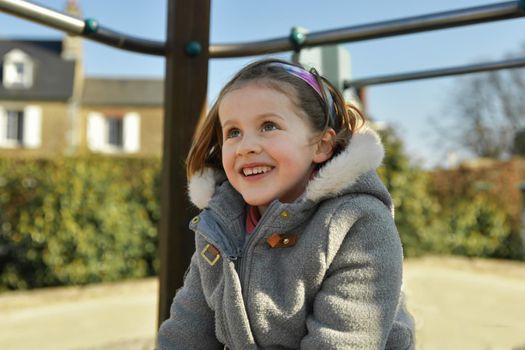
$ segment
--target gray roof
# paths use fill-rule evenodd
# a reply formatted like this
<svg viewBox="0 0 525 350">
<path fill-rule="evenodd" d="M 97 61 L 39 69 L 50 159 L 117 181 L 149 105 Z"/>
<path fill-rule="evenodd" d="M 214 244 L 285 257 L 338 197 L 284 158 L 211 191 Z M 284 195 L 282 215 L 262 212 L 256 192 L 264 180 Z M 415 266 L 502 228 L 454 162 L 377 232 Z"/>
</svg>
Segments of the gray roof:
<svg viewBox="0 0 525 350">
<path fill-rule="evenodd" d="M 18 49 L 30 56 L 34 63 L 34 75 L 32 88 L 24 89 L 7 89 L 0 82 L 0 99 L 5 100 L 68 100 L 72 95 L 74 75 L 74 61 L 65 60 L 61 58 L 62 46 L 62 40 L 0 40 L 0 81 L 2 81 L 3 69 L 3 56 L 14 49 Z"/>
<path fill-rule="evenodd" d="M 125 79 L 103 78 L 86 78 L 84 84 L 82 103 L 85 105 L 109 105 L 122 106 L 126 105 L 131 106 L 159 106 L 163 104 L 163 80 L 157 79 Z"/>
</svg>

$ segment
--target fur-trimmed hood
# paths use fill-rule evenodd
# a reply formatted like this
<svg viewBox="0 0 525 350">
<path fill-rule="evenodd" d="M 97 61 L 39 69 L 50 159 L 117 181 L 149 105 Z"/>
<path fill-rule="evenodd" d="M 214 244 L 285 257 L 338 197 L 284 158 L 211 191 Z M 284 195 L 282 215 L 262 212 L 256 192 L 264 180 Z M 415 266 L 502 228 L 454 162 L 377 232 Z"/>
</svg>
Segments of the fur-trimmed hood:
<svg viewBox="0 0 525 350">
<path fill-rule="evenodd" d="M 370 128 L 365 128 L 354 134 L 348 146 L 340 153 L 324 164 L 312 180 L 308 184 L 302 199 L 308 201 L 316 202 L 324 198 L 331 197 L 347 192 L 357 181 L 364 174 L 374 170 L 381 165 L 384 155 L 384 149 L 378 134 Z M 202 173 L 191 178 L 188 185 L 188 190 L 190 201 L 200 209 L 207 207 L 210 200 L 213 196 L 217 186 L 226 180 L 224 172 L 209 168 L 205 168 Z"/>
</svg>

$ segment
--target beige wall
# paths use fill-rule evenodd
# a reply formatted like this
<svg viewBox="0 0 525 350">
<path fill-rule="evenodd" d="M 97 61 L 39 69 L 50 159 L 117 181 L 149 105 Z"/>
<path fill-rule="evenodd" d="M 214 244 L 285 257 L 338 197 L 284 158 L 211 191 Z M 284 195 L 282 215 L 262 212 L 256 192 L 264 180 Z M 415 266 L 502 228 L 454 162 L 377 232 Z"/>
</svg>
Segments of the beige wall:
<svg viewBox="0 0 525 350">
<path fill-rule="evenodd" d="M 68 133 L 69 127 L 68 123 L 67 106 L 64 102 L 23 101 L 18 102 L 14 101 L 0 101 L 0 106 L 9 109 L 22 109 L 29 105 L 39 106 L 42 110 L 41 121 L 41 146 L 35 149 L 15 148 L 0 148 L 0 156 L 17 156 L 42 157 L 60 154 L 66 154 L 68 150 Z"/>
<path fill-rule="evenodd" d="M 141 152 L 144 154 L 161 156 L 163 144 L 163 118 L 164 114 L 163 109 L 161 106 L 154 108 L 143 108 L 142 111 L 137 111 L 141 116 Z"/>
</svg>

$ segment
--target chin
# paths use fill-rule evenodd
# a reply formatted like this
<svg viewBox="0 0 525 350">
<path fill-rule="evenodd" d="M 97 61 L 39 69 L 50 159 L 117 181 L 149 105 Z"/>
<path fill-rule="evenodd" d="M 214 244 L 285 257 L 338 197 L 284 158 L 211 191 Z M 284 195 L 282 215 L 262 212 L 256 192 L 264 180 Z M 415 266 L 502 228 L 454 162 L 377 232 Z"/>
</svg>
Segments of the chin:
<svg viewBox="0 0 525 350">
<path fill-rule="evenodd" d="M 265 201 L 260 199 L 262 198 L 251 198 L 243 197 L 244 200 L 248 205 L 256 207 L 261 206 L 267 206 L 273 201 Z"/>
</svg>

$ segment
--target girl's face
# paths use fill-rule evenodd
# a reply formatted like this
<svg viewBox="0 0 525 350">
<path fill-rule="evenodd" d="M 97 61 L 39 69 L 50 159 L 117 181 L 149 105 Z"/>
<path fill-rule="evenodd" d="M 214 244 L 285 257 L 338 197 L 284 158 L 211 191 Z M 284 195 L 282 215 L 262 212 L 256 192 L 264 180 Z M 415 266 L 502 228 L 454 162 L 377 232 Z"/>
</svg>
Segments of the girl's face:
<svg viewBox="0 0 525 350">
<path fill-rule="evenodd" d="M 223 167 L 229 181 L 249 205 L 257 206 L 261 215 L 273 200 L 278 199 L 282 202 L 292 202 L 303 193 L 316 163 L 324 162 L 331 156 L 331 152 L 325 152 L 314 139 L 315 135 L 310 126 L 299 114 L 291 99 L 280 91 L 256 83 L 252 83 L 226 93 L 219 105 L 219 117 L 223 134 L 222 157 Z"/>
</svg>

